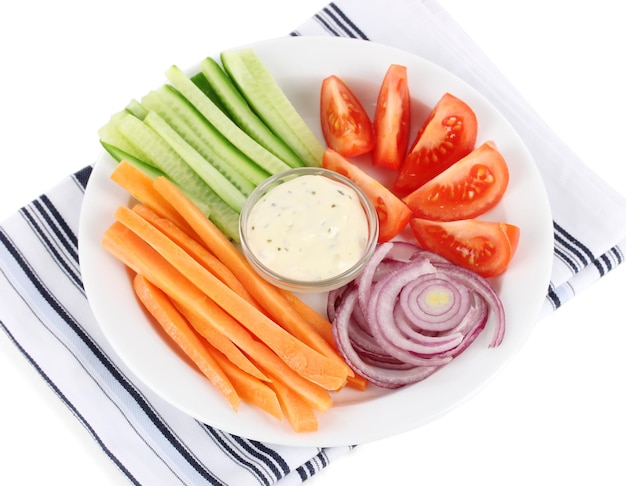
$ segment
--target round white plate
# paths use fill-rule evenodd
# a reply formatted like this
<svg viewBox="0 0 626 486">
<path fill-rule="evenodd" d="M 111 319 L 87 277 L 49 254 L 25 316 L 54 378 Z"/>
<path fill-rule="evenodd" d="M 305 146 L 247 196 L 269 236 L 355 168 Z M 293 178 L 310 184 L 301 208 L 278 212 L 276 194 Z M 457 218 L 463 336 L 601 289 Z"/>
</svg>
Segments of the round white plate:
<svg viewBox="0 0 626 486">
<path fill-rule="evenodd" d="M 453 362 L 422 382 L 392 392 L 371 386 L 364 393 L 348 389 L 334 395 L 335 407 L 319 417 L 319 432 L 298 435 L 290 427 L 245 404 L 236 412 L 232 411 L 226 401 L 153 327 L 136 301 L 126 269 L 100 246 L 101 236 L 113 219 L 112 215 L 117 205 L 129 203 L 129 196 L 110 180 L 109 176 L 116 163 L 104 153 L 97 162 L 86 191 L 80 225 L 80 258 L 84 283 L 93 312 L 105 335 L 120 358 L 137 377 L 164 399 L 183 411 L 208 424 L 235 434 L 267 442 L 305 446 L 331 446 L 363 443 L 400 433 L 427 423 L 457 406 L 483 386 L 523 344 L 531 331 L 543 303 L 548 286 L 552 260 L 552 224 L 550 208 L 542 181 L 532 158 L 514 129 L 492 105 L 471 87 L 440 67 L 406 52 L 369 42 L 336 38 L 288 37 L 257 43 L 252 46 L 321 141 L 319 123 L 319 93 L 322 79 L 331 74 L 337 74 L 350 85 L 368 110 L 373 113 L 379 86 L 389 65 L 395 63 L 407 65 L 413 104 L 413 133 L 446 90 L 466 101 L 475 110 L 479 124 L 478 144 L 490 139 L 495 141 L 510 166 L 510 185 L 502 202 L 482 219 L 508 221 L 521 227 L 521 237 L 517 253 L 504 275 L 492 281 L 504 304 L 507 318 L 506 335 L 501 347 L 488 349 L 492 328 L 490 323 L 476 342 Z M 323 295 L 312 301 L 324 309 Z"/>
</svg>

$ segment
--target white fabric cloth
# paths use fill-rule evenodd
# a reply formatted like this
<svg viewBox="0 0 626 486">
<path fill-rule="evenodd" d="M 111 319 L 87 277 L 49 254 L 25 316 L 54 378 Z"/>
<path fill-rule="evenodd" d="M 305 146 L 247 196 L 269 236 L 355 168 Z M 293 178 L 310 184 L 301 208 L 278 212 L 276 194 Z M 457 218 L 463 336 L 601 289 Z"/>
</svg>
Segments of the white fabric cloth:
<svg viewBox="0 0 626 486">
<path fill-rule="evenodd" d="M 91 170 L 90 166 L 68 177 L 0 224 L 0 327 L 92 435 L 113 462 L 133 484 L 247 485 L 268 484 L 298 485 L 353 447 L 299 448 L 264 444 L 224 433 L 195 420 L 169 405 L 143 386 L 116 357 L 101 332 L 89 308 L 81 282 L 77 240 L 80 205 Z M 539 118 L 465 34 L 434 0 L 337 0 L 299 27 L 291 35 L 334 35 L 358 37 L 403 48 L 435 62 L 467 81 L 494 103 L 515 126 L 535 158 L 545 181 L 553 211 L 555 234 L 555 251 L 552 278 L 543 313 L 552 311 L 622 262 L 626 231 L 626 201 L 584 166 Z"/>
</svg>

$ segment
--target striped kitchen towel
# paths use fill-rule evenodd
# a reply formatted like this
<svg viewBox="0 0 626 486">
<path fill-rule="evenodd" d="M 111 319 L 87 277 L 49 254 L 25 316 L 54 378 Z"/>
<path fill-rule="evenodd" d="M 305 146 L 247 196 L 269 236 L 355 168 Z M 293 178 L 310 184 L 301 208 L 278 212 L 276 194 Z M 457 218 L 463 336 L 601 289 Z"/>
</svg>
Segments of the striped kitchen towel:
<svg viewBox="0 0 626 486">
<path fill-rule="evenodd" d="M 299 484 L 351 450 L 352 446 L 326 448 L 277 446 L 231 435 L 201 423 L 172 407 L 149 390 L 120 362 L 101 332 L 91 312 L 82 286 L 78 248 L 78 227 L 80 206 L 91 171 L 90 166 L 68 177 L 0 224 L 0 327 L 82 424 L 132 484 L 246 485 Z M 622 250 L 626 236 L 626 201 L 612 191 L 576 158 L 539 118 L 466 35 L 434 1 L 402 0 L 343 0 L 332 3 L 295 30 L 291 35 L 323 35 L 356 37 L 399 47 L 434 61 L 474 86 L 505 114 L 521 135 L 538 163 L 546 185 L 553 211 L 555 239 L 554 266 L 543 312 L 549 313 L 623 261 Z M 587 200 L 595 200 L 595 205 L 582 204 Z"/>
</svg>

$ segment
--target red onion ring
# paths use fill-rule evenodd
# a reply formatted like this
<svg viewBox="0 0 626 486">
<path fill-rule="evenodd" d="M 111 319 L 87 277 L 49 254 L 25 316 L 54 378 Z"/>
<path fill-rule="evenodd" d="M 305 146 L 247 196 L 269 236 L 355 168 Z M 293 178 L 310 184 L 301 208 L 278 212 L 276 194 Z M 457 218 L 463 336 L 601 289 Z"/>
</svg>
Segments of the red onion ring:
<svg viewBox="0 0 626 486">
<path fill-rule="evenodd" d="M 333 332 L 338 348 L 346 361 L 356 372 L 378 386 L 395 388 L 423 380 L 469 347 L 483 330 L 491 313 L 495 318 L 495 331 L 489 347 L 496 347 L 502 342 L 505 331 L 504 309 L 498 296 L 487 280 L 472 272 L 452 264 L 443 258 L 407 242 L 387 242 L 379 245 L 361 274 L 354 282 L 329 293 L 327 305 L 328 317 L 333 323 Z"/>
</svg>

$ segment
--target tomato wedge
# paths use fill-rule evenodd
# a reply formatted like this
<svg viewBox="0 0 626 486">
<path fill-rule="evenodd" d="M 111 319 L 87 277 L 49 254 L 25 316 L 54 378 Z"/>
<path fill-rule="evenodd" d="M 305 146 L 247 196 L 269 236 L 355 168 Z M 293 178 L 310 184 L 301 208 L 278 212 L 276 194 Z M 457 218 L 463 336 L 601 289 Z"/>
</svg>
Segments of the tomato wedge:
<svg viewBox="0 0 626 486">
<path fill-rule="evenodd" d="M 344 81 L 335 75 L 331 75 L 323 80 L 321 89 L 320 110 L 320 116 L 322 132 L 327 145 L 345 157 L 352 157 L 370 152 L 374 147 L 375 141 L 372 123 L 361 103 Z"/>
<path fill-rule="evenodd" d="M 393 189 L 395 193 L 401 196 L 407 195 L 466 155 L 474 149 L 477 135 L 477 121 L 475 113 L 466 103 L 449 93 L 445 93 L 433 109 L 428 118 L 419 130 L 406 158 L 394 183 Z"/>
<path fill-rule="evenodd" d="M 440 221 L 447 221 L 474 218 L 493 208 L 502 198 L 508 185 L 509 179 L 508 164 L 492 142 L 486 142 L 478 148 L 407 196 L 402 199 L 412 210 L 417 217 Z"/>
<path fill-rule="evenodd" d="M 409 141 L 410 119 L 410 98 L 406 66 L 396 64 L 392 64 L 388 69 L 381 85 L 377 101 L 373 125 L 376 143 L 372 153 L 372 161 L 374 165 L 398 170 L 406 155 Z"/>
<path fill-rule="evenodd" d="M 412 216 L 411 210 L 396 196 L 376 179 L 344 158 L 341 154 L 331 149 L 326 149 L 322 161 L 323 167 L 334 171 L 348 178 L 363 190 L 373 204 L 377 213 L 379 222 L 379 235 L 378 242 L 383 242 L 391 240 L 403 230 Z"/>
<path fill-rule="evenodd" d="M 408 222 L 420 246 L 437 254 L 462 267 L 472 270 L 486 278 L 499 275 L 506 270 L 517 248 L 520 235 L 519 227 L 503 222 L 484 221 L 473 219 L 445 222 L 437 222 L 414 217 Z"/>
</svg>

